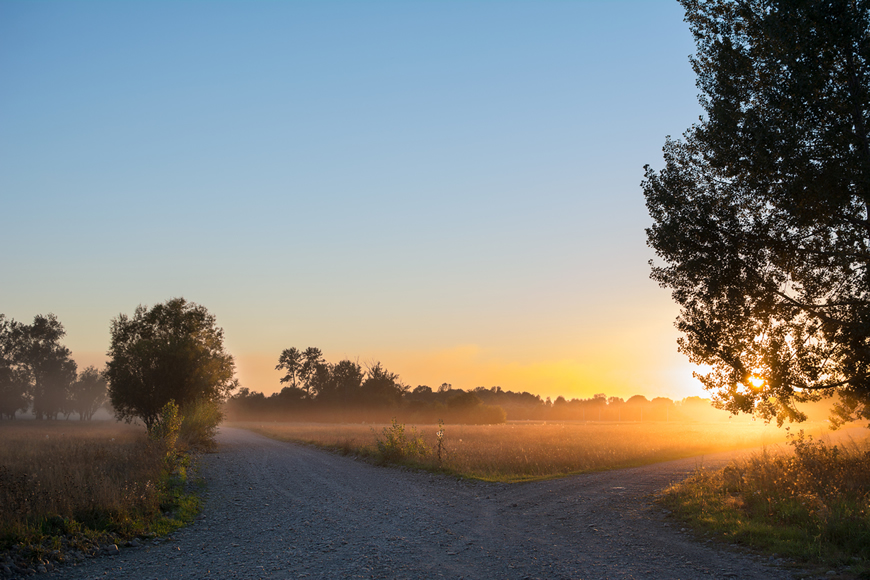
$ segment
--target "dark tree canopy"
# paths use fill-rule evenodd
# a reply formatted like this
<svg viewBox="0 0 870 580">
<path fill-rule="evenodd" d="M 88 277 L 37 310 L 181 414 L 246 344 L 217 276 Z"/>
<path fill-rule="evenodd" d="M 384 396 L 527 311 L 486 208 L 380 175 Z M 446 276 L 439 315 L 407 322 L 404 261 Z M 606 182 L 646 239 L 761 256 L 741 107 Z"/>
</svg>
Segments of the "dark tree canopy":
<svg viewBox="0 0 870 580">
<path fill-rule="evenodd" d="M 150 430 L 159 417 L 160 411 L 167 402 L 174 400 L 183 412 L 196 402 L 220 403 L 237 387 L 233 357 L 225 351 L 223 343 L 223 330 L 216 326 L 216 318 L 204 307 L 181 298 L 174 298 L 148 309 L 140 304 L 132 317 L 122 314 L 112 321 L 109 360 L 105 374 L 109 382 L 109 395 L 117 417 L 129 421 L 138 416 Z"/>
<path fill-rule="evenodd" d="M 678 347 L 695 363 L 710 365 L 712 370 L 699 378 L 721 406 L 733 412 L 752 412 L 766 419 L 803 420 L 794 403 L 837 395 L 835 407 L 839 420 L 870 418 L 870 27 L 868 0 L 681 0 L 698 49 L 692 60 L 705 116 L 679 140 L 666 140 L 664 169 L 658 172 L 647 167 L 643 187 L 653 224 L 647 231 L 648 242 L 665 264 L 653 266 L 652 278 L 671 290 L 682 311 L 676 324 L 683 334 Z"/>
</svg>

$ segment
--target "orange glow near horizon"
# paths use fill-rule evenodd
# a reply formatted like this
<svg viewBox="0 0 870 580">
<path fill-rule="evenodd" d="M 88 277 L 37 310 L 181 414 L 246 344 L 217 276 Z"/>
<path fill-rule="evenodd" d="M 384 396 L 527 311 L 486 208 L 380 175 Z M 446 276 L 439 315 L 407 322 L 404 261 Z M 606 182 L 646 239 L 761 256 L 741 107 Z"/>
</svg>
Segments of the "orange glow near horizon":
<svg viewBox="0 0 870 580">
<path fill-rule="evenodd" d="M 443 383 L 467 390 L 482 386 L 487 387 L 499 386 L 504 390 L 525 391 L 545 397 L 589 398 L 598 393 L 626 398 L 640 393 L 648 398 L 665 397 L 677 400 L 690 396 L 708 396 L 697 379 L 693 378 L 691 365 L 666 369 L 656 384 L 648 377 L 644 377 L 636 367 L 629 367 L 615 355 L 597 353 L 580 360 L 563 359 L 516 362 L 488 355 L 475 345 L 463 345 L 448 349 L 432 351 L 388 352 L 378 357 L 371 356 L 347 357 L 326 351 L 324 355 L 329 362 L 337 362 L 343 358 L 350 358 L 365 366 L 378 360 L 389 370 L 399 374 L 402 381 L 413 388 L 421 384 L 436 388 Z M 269 394 L 279 391 L 284 386 L 279 383 L 282 372 L 274 370 L 278 355 L 251 353 L 235 356 L 238 377 L 242 386 Z"/>
</svg>

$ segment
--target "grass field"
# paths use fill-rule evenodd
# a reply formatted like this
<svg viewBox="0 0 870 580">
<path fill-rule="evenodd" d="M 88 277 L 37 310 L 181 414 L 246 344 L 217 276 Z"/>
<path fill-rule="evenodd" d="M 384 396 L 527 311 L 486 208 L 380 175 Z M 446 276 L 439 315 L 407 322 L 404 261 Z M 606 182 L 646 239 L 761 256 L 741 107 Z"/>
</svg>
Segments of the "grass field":
<svg viewBox="0 0 870 580">
<path fill-rule="evenodd" d="M 76 550 L 89 554 L 101 546 L 140 535 L 165 533 L 180 526 L 196 508 L 196 497 L 183 494 L 168 478 L 162 453 L 147 441 L 145 429 L 111 421 L 102 422 L 13 420 L 0 422 L 0 530 L 0 552 L 16 545 L 26 548 L 18 554 L 38 558 L 45 552 Z"/>
<path fill-rule="evenodd" d="M 468 425 L 449 425 L 445 427 L 446 452 L 440 465 L 434 452 L 436 425 L 421 425 L 416 428 L 430 452 L 409 462 L 418 466 L 485 480 L 516 481 L 560 476 L 575 473 L 641 465 L 720 451 L 782 443 L 786 432 L 771 425 L 756 424 L 598 423 L 548 423 L 511 422 L 501 425 L 474 426 Z M 384 425 L 243 422 L 226 424 L 248 429 L 279 440 L 302 442 L 377 458 L 376 440 L 383 437 Z M 822 425 L 814 425 L 817 431 L 822 429 Z"/>
</svg>

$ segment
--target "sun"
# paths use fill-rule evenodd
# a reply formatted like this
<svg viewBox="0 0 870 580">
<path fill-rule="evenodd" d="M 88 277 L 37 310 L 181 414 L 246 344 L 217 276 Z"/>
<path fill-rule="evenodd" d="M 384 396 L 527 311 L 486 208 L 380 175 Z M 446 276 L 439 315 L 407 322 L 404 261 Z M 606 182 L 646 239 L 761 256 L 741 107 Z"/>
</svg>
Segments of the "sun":
<svg viewBox="0 0 870 580">
<path fill-rule="evenodd" d="M 765 379 L 756 375 L 752 375 L 749 379 L 749 382 L 754 389 L 759 389 L 766 383 Z"/>
</svg>

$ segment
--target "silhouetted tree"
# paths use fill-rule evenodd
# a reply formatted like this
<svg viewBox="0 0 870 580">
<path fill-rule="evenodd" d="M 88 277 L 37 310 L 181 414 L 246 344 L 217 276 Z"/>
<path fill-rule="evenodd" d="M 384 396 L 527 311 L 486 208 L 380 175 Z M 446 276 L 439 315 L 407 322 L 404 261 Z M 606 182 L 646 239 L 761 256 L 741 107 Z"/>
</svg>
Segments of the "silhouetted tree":
<svg viewBox="0 0 870 580">
<path fill-rule="evenodd" d="M 292 347 L 283 351 L 279 358 L 279 364 L 274 368 L 277 370 L 286 370 L 286 375 L 280 379 L 280 383 L 290 382 L 293 388 L 297 388 L 297 379 L 303 364 L 303 355 L 296 347 Z"/>
<path fill-rule="evenodd" d="M 329 377 L 326 389 L 317 395 L 333 402 L 349 403 L 357 401 L 360 389 L 364 376 L 362 368 L 358 363 L 348 360 L 342 360 L 330 368 Z"/>
<path fill-rule="evenodd" d="M 382 366 L 380 362 L 376 362 L 369 367 L 366 372 L 365 378 L 361 386 L 361 396 L 363 401 L 370 405 L 398 405 L 402 396 L 409 388 L 402 384 L 397 374 L 389 372 Z"/>
<path fill-rule="evenodd" d="M 413 389 L 412 393 L 416 395 L 431 395 L 433 391 L 430 386 L 424 385 L 419 385 Z"/>
<path fill-rule="evenodd" d="M 323 381 L 327 372 L 326 364 L 320 349 L 315 347 L 308 347 L 302 354 L 302 360 L 298 372 L 299 378 L 304 385 L 309 397 L 317 393 L 317 384 Z"/>
<path fill-rule="evenodd" d="M 681 141 L 666 140 L 664 169 L 657 173 L 647 166 L 643 187 L 653 224 L 647 231 L 649 244 L 666 264 L 653 267 L 652 278 L 668 289 L 682 309 L 676 325 L 683 334 L 678 347 L 694 363 L 711 365 L 711 372 L 698 376 L 720 406 L 734 413 L 749 412 L 777 421 L 806 419 L 794 404 L 837 394 L 839 419 L 870 418 L 870 3 L 865 0 L 681 0 L 699 51 L 692 61 L 706 117 L 687 131 Z"/>
<path fill-rule="evenodd" d="M 301 403 L 307 399 L 307 392 L 299 387 L 291 386 L 289 387 L 284 387 L 280 392 L 273 395 L 281 408 L 285 410 L 299 407 Z"/>
<path fill-rule="evenodd" d="M 122 314 L 112 320 L 109 360 L 105 374 L 109 382 L 109 393 L 117 418 L 129 421 L 138 416 L 149 430 L 154 426 L 164 405 L 172 399 L 180 406 L 182 414 L 197 401 L 210 404 L 219 404 L 239 385 L 234 376 L 234 358 L 224 350 L 223 330 L 216 325 L 216 319 L 204 307 L 181 298 L 174 298 L 148 309 L 140 304 L 132 317 Z"/>
</svg>

